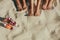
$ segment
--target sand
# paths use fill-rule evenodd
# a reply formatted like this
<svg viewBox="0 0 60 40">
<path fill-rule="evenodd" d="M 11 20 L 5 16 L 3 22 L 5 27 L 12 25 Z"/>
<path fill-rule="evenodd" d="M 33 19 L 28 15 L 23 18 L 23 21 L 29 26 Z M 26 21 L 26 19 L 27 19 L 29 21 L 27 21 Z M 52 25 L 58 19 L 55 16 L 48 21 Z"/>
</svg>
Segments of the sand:
<svg viewBox="0 0 60 40">
<path fill-rule="evenodd" d="M 41 11 L 41 15 L 39 16 L 33 17 L 35 16 L 24 16 L 26 13 L 24 11 L 20 12 L 17 12 L 13 2 L 10 0 L 6 1 L 8 0 L 4 0 L 0 1 L 0 17 L 4 17 L 8 15 L 12 18 L 13 18 L 13 21 L 14 19 L 17 23 L 13 30 L 12 31 L 1 26 L 0 27 L 0 40 L 60 40 L 60 30 L 59 32 L 60 28 L 60 6 L 58 2 L 58 5 L 52 10 L 43 10 Z M 58 1 L 59 3 L 59 0 Z M 2 4 L 3 4 L 3 5 L 2 6 Z"/>
</svg>

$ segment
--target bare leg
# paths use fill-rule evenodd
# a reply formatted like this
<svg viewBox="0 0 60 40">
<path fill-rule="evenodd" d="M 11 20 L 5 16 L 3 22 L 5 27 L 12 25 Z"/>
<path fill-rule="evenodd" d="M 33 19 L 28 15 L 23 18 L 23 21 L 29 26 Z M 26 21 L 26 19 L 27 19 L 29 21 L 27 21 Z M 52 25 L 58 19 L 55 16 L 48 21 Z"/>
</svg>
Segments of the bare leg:
<svg viewBox="0 0 60 40">
<path fill-rule="evenodd" d="M 34 15 L 34 7 L 33 9 L 34 5 L 34 0 L 30 0 L 30 7 L 29 14 L 27 15 L 32 16 Z"/>
<path fill-rule="evenodd" d="M 40 16 L 40 9 L 41 5 L 40 7 L 41 3 L 41 0 L 37 0 L 37 4 L 35 14 L 35 16 Z"/>
<path fill-rule="evenodd" d="M 37 6 L 37 0 L 35 0 L 35 6 Z"/>
<path fill-rule="evenodd" d="M 36 10 L 37 4 L 37 0 L 34 0 L 34 13 Z"/>
<path fill-rule="evenodd" d="M 18 11 L 21 11 L 22 10 L 22 6 L 20 2 L 20 0 L 16 0 L 18 9 Z"/>
<path fill-rule="evenodd" d="M 26 0 L 23 0 L 23 9 L 27 9 L 27 7 Z"/>
<path fill-rule="evenodd" d="M 43 4 L 43 8 L 44 10 L 48 8 L 47 7 L 49 0 L 46 0 L 46 2 L 47 3 Z"/>
<path fill-rule="evenodd" d="M 53 5 L 53 0 L 50 0 L 47 7 L 49 9 L 51 9 Z"/>
</svg>

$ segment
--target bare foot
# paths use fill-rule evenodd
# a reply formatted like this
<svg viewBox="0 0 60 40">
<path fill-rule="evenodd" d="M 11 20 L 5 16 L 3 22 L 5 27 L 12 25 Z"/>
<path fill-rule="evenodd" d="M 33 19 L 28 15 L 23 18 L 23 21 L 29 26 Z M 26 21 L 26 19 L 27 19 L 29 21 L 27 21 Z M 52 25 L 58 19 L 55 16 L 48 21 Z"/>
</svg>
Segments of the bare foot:
<svg viewBox="0 0 60 40">
<path fill-rule="evenodd" d="M 33 13 L 32 9 L 30 9 L 28 15 L 29 16 L 34 16 L 34 11 Z"/>
<path fill-rule="evenodd" d="M 38 9 L 41 7 L 38 7 L 35 12 L 34 15 L 35 16 L 40 16 L 40 10 L 42 9 Z"/>
<path fill-rule="evenodd" d="M 40 9 L 37 9 L 34 14 L 34 16 L 40 16 Z"/>
<path fill-rule="evenodd" d="M 30 2 L 30 7 L 29 11 L 28 16 L 33 16 L 34 14 L 34 0 L 29 0 Z"/>
<path fill-rule="evenodd" d="M 27 12 L 28 6 L 27 8 L 26 0 L 23 0 L 23 10 L 26 10 Z"/>
<path fill-rule="evenodd" d="M 53 5 L 53 0 L 50 0 L 49 5 L 48 3 L 47 9 L 52 9 Z"/>
<path fill-rule="evenodd" d="M 37 5 L 36 10 L 34 15 L 36 16 L 40 16 L 40 12 L 41 8 L 40 10 L 41 4 L 41 0 L 37 0 Z"/>
<path fill-rule="evenodd" d="M 40 16 L 40 10 L 39 12 L 37 11 L 34 16 Z"/>
<path fill-rule="evenodd" d="M 23 10 L 27 11 L 29 9 L 27 8 L 29 7 L 25 6 L 24 5 Z"/>
<path fill-rule="evenodd" d="M 47 5 L 45 5 L 47 4 L 43 5 L 42 9 L 45 10 L 47 9 Z"/>
<path fill-rule="evenodd" d="M 45 5 L 44 3 L 42 8 L 45 10 L 47 9 L 47 6 L 49 2 L 49 0 L 46 0 Z"/>
<path fill-rule="evenodd" d="M 18 11 L 21 11 L 22 9 L 22 7 L 18 5 Z"/>
<path fill-rule="evenodd" d="M 16 0 L 17 5 L 18 9 L 18 11 L 21 11 L 22 10 L 22 6 L 20 2 L 20 0 Z"/>
</svg>

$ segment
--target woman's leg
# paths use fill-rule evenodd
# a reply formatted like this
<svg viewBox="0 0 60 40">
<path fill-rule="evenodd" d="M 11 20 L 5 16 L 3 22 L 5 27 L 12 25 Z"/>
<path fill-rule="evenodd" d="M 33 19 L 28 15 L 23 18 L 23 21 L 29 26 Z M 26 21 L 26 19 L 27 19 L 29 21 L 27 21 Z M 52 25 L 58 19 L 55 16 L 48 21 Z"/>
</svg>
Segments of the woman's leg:
<svg viewBox="0 0 60 40">
<path fill-rule="evenodd" d="M 43 8 L 44 10 L 47 9 L 47 6 L 49 2 L 49 0 L 46 0 L 45 4 L 43 4 Z"/>
<path fill-rule="evenodd" d="M 27 7 L 26 0 L 23 0 L 23 9 L 27 9 Z"/>
<path fill-rule="evenodd" d="M 30 1 L 30 5 L 29 14 L 27 15 L 32 16 L 34 15 L 34 7 L 33 9 L 34 5 L 34 0 L 28 0 Z"/>
<path fill-rule="evenodd" d="M 37 6 L 37 0 L 35 0 L 35 6 Z"/>
<path fill-rule="evenodd" d="M 16 0 L 17 5 L 18 9 L 18 11 L 21 11 L 22 10 L 22 6 L 20 2 L 20 0 Z"/>
<path fill-rule="evenodd" d="M 47 7 L 49 9 L 51 9 L 53 5 L 53 0 L 50 0 Z"/>
<path fill-rule="evenodd" d="M 35 14 L 33 15 L 37 16 L 40 16 L 40 12 L 41 4 L 41 0 L 37 0 L 37 4 Z"/>
</svg>

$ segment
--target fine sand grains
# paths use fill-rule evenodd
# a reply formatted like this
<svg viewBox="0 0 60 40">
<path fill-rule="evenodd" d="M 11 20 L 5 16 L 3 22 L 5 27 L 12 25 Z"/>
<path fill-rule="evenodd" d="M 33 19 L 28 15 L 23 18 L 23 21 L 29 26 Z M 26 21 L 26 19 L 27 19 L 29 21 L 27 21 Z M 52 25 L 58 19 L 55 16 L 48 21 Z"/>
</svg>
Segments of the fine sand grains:
<svg viewBox="0 0 60 40">
<path fill-rule="evenodd" d="M 18 23 L 16 25 L 12 31 L 2 27 L 1 25 L 0 28 L 0 40 L 60 40 L 60 34 L 58 33 L 60 33 L 59 29 L 60 31 L 60 5 L 58 5 L 52 10 L 43 10 L 41 11 L 41 15 L 36 17 L 32 16 L 31 17 L 29 16 L 23 16 L 27 13 L 23 12 L 22 13 L 16 12 L 15 6 L 14 8 L 13 4 L 14 5 L 11 0 L 7 1 L 7 0 L 2 1 L 4 0 L 2 0 L 0 4 L 0 17 L 4 17 L 8 15 L 9 16 L 12 18 L 14 19 L 12 20 L 14 20 Z M 60 0 L 56 1 L 59 2 L 59 1 Z M 5 1 L 6 3 L 7 4 L 4 3 Z M 11 5 L 11 3 L 12 3 L 12 4 Z M 2 4 L 3 4 L 3 5 L 2 6 Z"/>
</svg>

